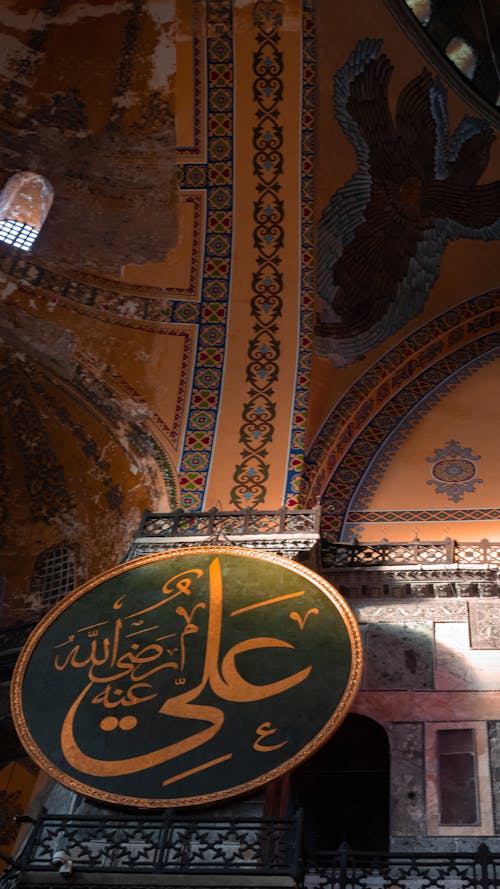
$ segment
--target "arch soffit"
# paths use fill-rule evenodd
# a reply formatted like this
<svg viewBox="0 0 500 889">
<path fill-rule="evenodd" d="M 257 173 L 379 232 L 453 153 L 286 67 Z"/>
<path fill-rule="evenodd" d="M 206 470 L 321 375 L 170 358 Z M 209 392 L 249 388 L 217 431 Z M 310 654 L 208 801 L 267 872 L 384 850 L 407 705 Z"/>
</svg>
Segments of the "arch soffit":
<svg viewBox="0 0 500 889">
<path fill-rule="evenodd" d="M 128 390 L 125 382 L 116 375 L 100 374 L 96 376 L 92 369 L 79 362 L 75 364 L 72 379 L 68 379 L 66 374 L 61 375 L 54 366 L 45 366 L 42 357 L 26 356 L 22 369 L 35 386 L 35 391 L 51 401 L 56 388 L 61 397 L 51 407 L 62 423 L 68 415 L 66 408 L 68 398 L 77 404 L 106 431 L 106 437 L 111 438 L 137 468 L 138 476 L 145 488 L 149 489 L 155 500 L 159 499 L 163 508 L 175 508 L 179 501 L 179 484 L 175 468 L 175 460 L 167 437 L 154 414 L 150 413 L 142 401 L 134 398 Z M 80 440 L 81 434 L 74 440 Z"/>
<path fill-rule="evenodd" d="M 305 508 L 324 501 L 335 499 L 337 519 L 333 523 L 332 530 L 339 530 L 346 509 L 370 462 L 388 437 L 410 412 L 434 390 L 442 386 L 462 368 L 491 351 L 498 342 L 499 321 L 498 304 L 500 289 L 474 297 L 438 316 L 408 336 L 373 365 L 356 381 L 333 408 L 313 442 L 307 456 L 303 499 Z"/>
</svg>

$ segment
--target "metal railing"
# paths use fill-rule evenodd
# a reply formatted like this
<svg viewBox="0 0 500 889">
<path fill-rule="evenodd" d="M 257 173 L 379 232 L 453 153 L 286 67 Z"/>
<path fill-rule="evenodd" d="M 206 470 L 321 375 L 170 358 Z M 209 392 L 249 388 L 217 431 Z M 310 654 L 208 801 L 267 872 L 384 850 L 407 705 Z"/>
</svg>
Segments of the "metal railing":
<svg viewBox="0 0 500 889">
<path fill-rule="evenodd" d="M 99 816 L 53 815 L 43 812 L 33 824 L 31 834 L 13 865 L 0 879 L 0 889 L 9 889 L 16 882 L 23 883 L 23 873 L 30 872 L 30 884 L 37 885 L 36 873 L 58 872 L 67 877 L 75 872 L 117 875 L 137 876 L 137 883 L 144 882 L 144 876 L 153 874 L 222 876 L 247 877 L 282 877 L 308 889 L 500 889 L 500 852 L 492 852 L 483 841 L 474 852 L 378 852 L 354 851 L 344 842 L 334 851 L 307 849 L 303 852 L 303 824 L 300 810 L 293 818 L 251 818 L 192 815 L 180 817 L 167 809 L 163 814 L 145 815 L 108 814 Z"/>
<path fill-rule="evenodd" d="M 173 816 L 167 810 L 164 814 L 126 817 L 120 815 L 101 818 L 43 813 L 35 823 L 31 834 L 15 865 L 22 871 L 58 871 L 67 875 L 75 871 L 89 871 L 105 873 L 131 873 L 137 874 L 172 873 L 283 875 L 298 878 L 301 829 L 301 813 L 293 818 L 231 818 L 225 817 Z"/>
<path fill-rule="evenodd" d="M 456 852 L 436 853 L 415 852 L 411 853 L 381 853 L 355 852 L 344 846 L 333 852 L 317 852 L 306 856 L 304 863 L 304 889 L 496 889 L 500 883 L 500 854 L 492 853 L 486 844 L 482 843 L 475 852 L 467 853 Z"/>
<path fill-rule="evenodd" d="M 336 851 L 308 850 L 302 853 L 303 839 L 302 813 L 298 812 L 293 818 L 249 818 L 201 816 L 178 816 L 167 812 L 155 815 L 123 815 L 95 817 L 41 814 L 13 867 L 0 878 L 0 889 L 10 889 L 19 882 L 22 886 L 24 873 L 30 873 L 30 885 L 37 885 L 36 874 L 58 871 L 68 878 L 72 873 L 123 874 L 136 877 L 140 885 L 152 874 L 185 875 L 189 885 L 189 875 L 198 875 L 197 885 L 203 885 L 202 875 L 213 881 L 215 875 L 241 877 L 267 877 L 290 879 L 305 889 L 500 889 L 500 853 L 491 851 L 483 841 L 474 852 L 357 852 L 344 843 Z"/>
</svg>

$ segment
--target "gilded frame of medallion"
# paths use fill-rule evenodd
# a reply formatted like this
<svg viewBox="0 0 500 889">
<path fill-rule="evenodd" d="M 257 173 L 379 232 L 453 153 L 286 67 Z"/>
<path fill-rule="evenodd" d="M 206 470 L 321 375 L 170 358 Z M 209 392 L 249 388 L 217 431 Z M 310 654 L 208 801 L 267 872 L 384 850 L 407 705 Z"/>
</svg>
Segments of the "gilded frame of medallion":
<svg viewBox="0 0 500 889">
<path fill-rule="evenodd" d="M 72 791 L 106 803 L 143 808 L 163 808 L 189 806 L 215 803 L 253 791 L 291 771 L 317 751 L 339 727 L 347 715 L 360 686 L 363 664 L 361 637 L 355 616 L 344 599 L 330 583 L 310 569 L 282 556 L 235 546 L 199 546 L 181 548 L 140 557 L 103 572 L 67 595 L 45 615 L 29 637 L 15 666 L 10 689 L 11 707 L 15 726 L 20 739 L 29 756 L 51 777 Z M 199 554 L 216 556 L 224 554 L 238 555 L 281 565 L 316 586 L 335 606 L 345 626 L 351 649 L 351 666 L 348 680 L 340 700 L 330 717 L 319 732 L 296 754 L 276 767 L 247 782 L 207 794 L 181 798 L 148 798 L 132 797 L 103 791 L 74 779 L 52 764 L 38 746 L 28 728 L 22 704 L 22 686 L 25 673 L 31 657 L 37 644 L 53 621 L 74 602 L 99 585 L 136 567 L 181 556 L 195 556 Z"/>
</svg>

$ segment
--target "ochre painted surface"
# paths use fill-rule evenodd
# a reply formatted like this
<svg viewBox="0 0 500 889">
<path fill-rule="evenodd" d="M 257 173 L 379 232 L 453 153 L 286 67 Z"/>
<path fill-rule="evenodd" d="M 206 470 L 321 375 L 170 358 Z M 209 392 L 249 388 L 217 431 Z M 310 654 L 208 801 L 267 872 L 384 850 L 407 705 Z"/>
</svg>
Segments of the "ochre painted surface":
<svg viewBox="0 0 500 889">
<path fill-rule="evenodd" d="M 131 253 L 113 269 L 98 258 L 105 237 L 94 212 L 83 213 L 90 238 L 80 245 L 81 262 L 66 263 L 62 248 L 49 260 L 1 251 L 3 316 L 0 331 L 7 344 L 6 366 L 27 372 L 30 396 L 80 517 L 75 525 L 72 510 L 59 512 L 58 525 L 39 519 L 30 531 L 29 475 L 40 477 L 50 490 L 49 472 L 21 454 L 12 419 L 5 403 L 2 431 L 6 446 L 5 496 L 7 599 L 17 590 L 12 613 L 19 617 L 29 598 L 29 574 L 39 553 L 62 538 L 83 539 L 88 572 L 107 568 L 127 550 L 142 509 L 279 507 L 285 502 L 308 506 L 322 500 L 333 533 L 356 534 L 364 539 L 450 536 L 475 539 L 497 534 L 497 519 L 452 511 L 459 509 L 498 509 L 498 483 L 491 467 L 496 425 L 495 365 L 484 358 L 494 347 L 500 261 L 499 241 L 456 239 L 444 248 L 439 274 L 419 314 L 353 364 L 337 368 L 313 352 L 308 300 L 315 282 L 303 272 L 314 267 L 316 244 L 307 219 L 319 220 L 332 195 L 344 186 L 359 166 L 353 148 L 332 110 L 332 78 L 361 39 L 377 39 L 394 68 L 388 88 L 391 113 L 406 85 L 429 65 L 380 0 L 356 0 L 335 10 L 328 0 L 314 3 L 314 15 L 297 0 L 270 3 L 185 0 L 148 6 L 138 24 L 125 16 L 122 4 L 67 3 L 57 19 L 40 21 L 39 49 L 31 41 L 29 3 L 11 3 L 3 13 L 2 101 L 14 151 L 26 145 L 21 123 L 49 105 L 51 128 L 70 135 L 74 146 L 92 135 L 94 152 L 105 129 L 117 155 L 115 167 L 140 194 L 137 219 L 149 218 L 155 190 L 167 189 L 168 220 L 156 227 L 153 254 L 137 258 Z M 476 474 L 483 480 L 456 502 L 430 484 L 430 457 L 450 439 L 480 455 Z M 93 46 L 107 64 L 91 66 L 81 57 L 97 17 L 108 39 Z M 408 521 L 364 522 L 350 514 L 365 509 L 411 511 Z M 465 114 L 475 114 L 446 82 L 450 132 Z M 495 139 L 481 184 L 500 178 L 500 142 Z M 163 137 L 166 181 L 149 178 Z M 371 462 L 386 455 L 376 489 L 366 489 Z M 148 170 L 131 168 L 131 132 Z M 20 526 L 26 543 L 22 569 L 13 566 Z M 418 512 L 447 508 L 447 516 L 433 522 Z M 301 481 L 306 415 L 310 453 Z M 28 83 L 19 87 L 17 61 L 27 63 Z M 110 492 L 117 485 L 122 497 L 118 522 Z M 58 200 L 69 199 L 64 186 L 57 188 L 46 231 Z M 111 135 L 105 128 L 114 114 L 119 120 Z M 119 237 L 119 215 L 107 229 Z M 32 386 L 42 378 L 45 400 Z M 89 169 L 77 173 L 87 188 Z"/>
<path fill-rule="evenodd" d="M 410 540 L 416 534 L 423 539 L 441 540 L 448 536 L 472 541 L 484 538 L 495 540 L 500 539 L 500 517 L 480 520 L 472 515 L 469 521 L 464 520 L 468 510 L 488 510 L 500 503 L 500 483 L 497 470 L 497 439 L 490 432 L 498 427 L 500 416 L 498 396 L 499 358 L 470 371 L 469 375 L 448 391 L 421 416 L 404 424 L 382 450 L 378 463 L 369 471 L 356 496 L 352 510 L 356 512 L 356 534 L 360 540 L 388 539 L 393 540 Z M 449 440 L 458 441 L 462 451 L 470 450 L 469 455 L 448 458 L 450 483 L 442 482 L 438 489 L 439 475 L 433 474 L 433 467 Z M 418 511 L 448 511 L 449 516 L 433 522 L 418 521 Z M 383 520 L 388 511 L 400 511 L 400 521 L 391 523 Z M 380 521 L 363 521 L 363 512 L 370 513 L 372 520 L 376 518 L 373 513 L 380 512 Z M 411 510 L 416 514 L 404 521 L 404 510 Z M 445 453 L 440 460 L 443 476 Z M 463 516 L 461 521 L 456 514 L 459 510 Z M 381 477 L 378 485 L 376 479 L 380 472 Z"/>
<path fill-rule="evenodd" d="M 332 14 L 331 5 L 326 0 L 317 4 L 317 36 L 318 54 L 317 163 L 315 181 L 316 216 L 318 221 L 332 194 L 342 187 L 358 167 L 350 141 L 342 131 L 332 111 L 332 77 L 345 61 L 361 38 L 383 39 L 382 49 L 394 66 L 389 85 L 389 105 L 394 115 L 397 99 L 404 87 L 425 68 L 435 74 L 408 37 L 402 31 L 383 3 L 359 0 L 344 8 L 341 16 Z M 348 367 L 334 368 L 325 358 L 313 357 L 312 380 L 310 391 L 309 438 L 311 442 L 335 404 L 351 386 L 370 370 L 374 362 L 429 320 L 449 308 L 497 286 L 500 270 L 500 251 L 497 241 L 466 240 L 462 238 L 448 243 L 441 262 L 439 275 L 421 312 L 398 332 L 387 338 L 382 346 L 372 349 L 366 356 Z M 451 133 L 462 117 L 473 112 L 445 83 Z M 492 182 L 500 177 L 500 143 L 498 137 L 492 146 L 489 164 L 480 184 Z M 448 428 L 452 418 L 442 415 L 442 424 Z M 410 491 L 407 507 L 411 508 Z"/>
<path fill-rule="evenodd" d="M 233 273 L 231 281 L 228 334 L 224 384 L 220 407 L 220 415 L 206 500 L 208 507 L 219 503 L 224 508 L 241 508 L 247 505 L 244 499 L 231 499 L 234 469 L 241 461 L 242 446 L 241 432 L 244 422 L 243 412 L 251 400 L 250 391 L 257 387 L 248 384 L 249 367 L 253 364 L 248 345 L 256 328 L 256 319 L 251 315 L 252 281 L 264 259 L 255 242 L 256 223 L 253 208 L 262 192 L 262 183 L 248 172 L 253 169 L 255 151 L 253 130 L 259 121 L 258 110 L 252 101 L 254 85 L 253 58 L 259 48 L 257 29 L 252 21 L 252 4 L 241 4 L 235 10 L 235 76 L 237 85 L 235 110 L 236 130 L 234 136 L 234 206 Z M 272 435 L 266 446 L 265 464 L 270 468 L 263 505 L 276 509 L 283 503 L 287 468 L 286 464 L 299 341 L 298 315 L 300 304 L 299 258 L 296 239 L 287 221 L 298 220 L 299 216 L 300 109 L 301 12 L 299 2 L 289 3 L 280 28 L 279 52 L 283 53 L 283 67 L 286 77 L 282 100 L 277 104 L 285 154 L 282 173 L 279 177 L 279 198 L 284 204 L 283 243 L 279 253 L 279 269 L 283 276 L 282 293 L 283 309 L 276 321 L 276 336 L 280 345 L 277 376 L 270 386 L 276 411 Z"/>
</svg>

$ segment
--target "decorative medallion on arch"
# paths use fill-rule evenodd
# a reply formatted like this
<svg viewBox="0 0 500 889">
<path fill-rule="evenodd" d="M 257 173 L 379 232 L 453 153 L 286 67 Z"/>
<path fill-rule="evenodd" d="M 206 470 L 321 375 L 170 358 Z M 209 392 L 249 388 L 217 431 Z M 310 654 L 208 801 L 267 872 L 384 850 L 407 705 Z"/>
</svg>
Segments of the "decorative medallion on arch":
<svg viewBox="0 0 500 889">
<path fill-rule="evenodd" d="M 315 440 L 308 455 L 305 503 L 316 503 L 320 498 L 323 508 L 323 524 L 325 528 L 340 535 L 347 521 L 354 524 L 363 522 L 362 512 L 369 504 L 358 499 L 362 481 L 365 489 L 368 469 L 372 473 L 373 485 L 377 485 L 386 466 L 376 463 L 377 454 L 383 453 L 391 436 L 407 418 L 420 416 L 419 411 L 426 411 L 434 398 L 449 391 L 460 373 L 470 374 L 472 369 L 488 364 L 498 353 L 498 321 L 496 317 L 498 290 L 470 300 L 434 319 L 411 335 L 383 357 L 358 380 L 335 407 Z"/>
<path fill-rule="evenodd" d="M 475 492 L 475 486 L 483 483 L 483 479 L 477 477 L 477 461 L 481 459 L 480 455 L 473 455 L 471 448 L 463 448 L 458 441 L 451 439 L 445 443 L 444 447 L 435 449 L 434 456 L 426 458 L 431 465 L 431 473 L 433 478 L 428 481 L 428 485 L 434 485 L 437 493 L 444 493 L 450 500 L 457 502 L 463 498 L 464 492 Z"/>
</svg>

